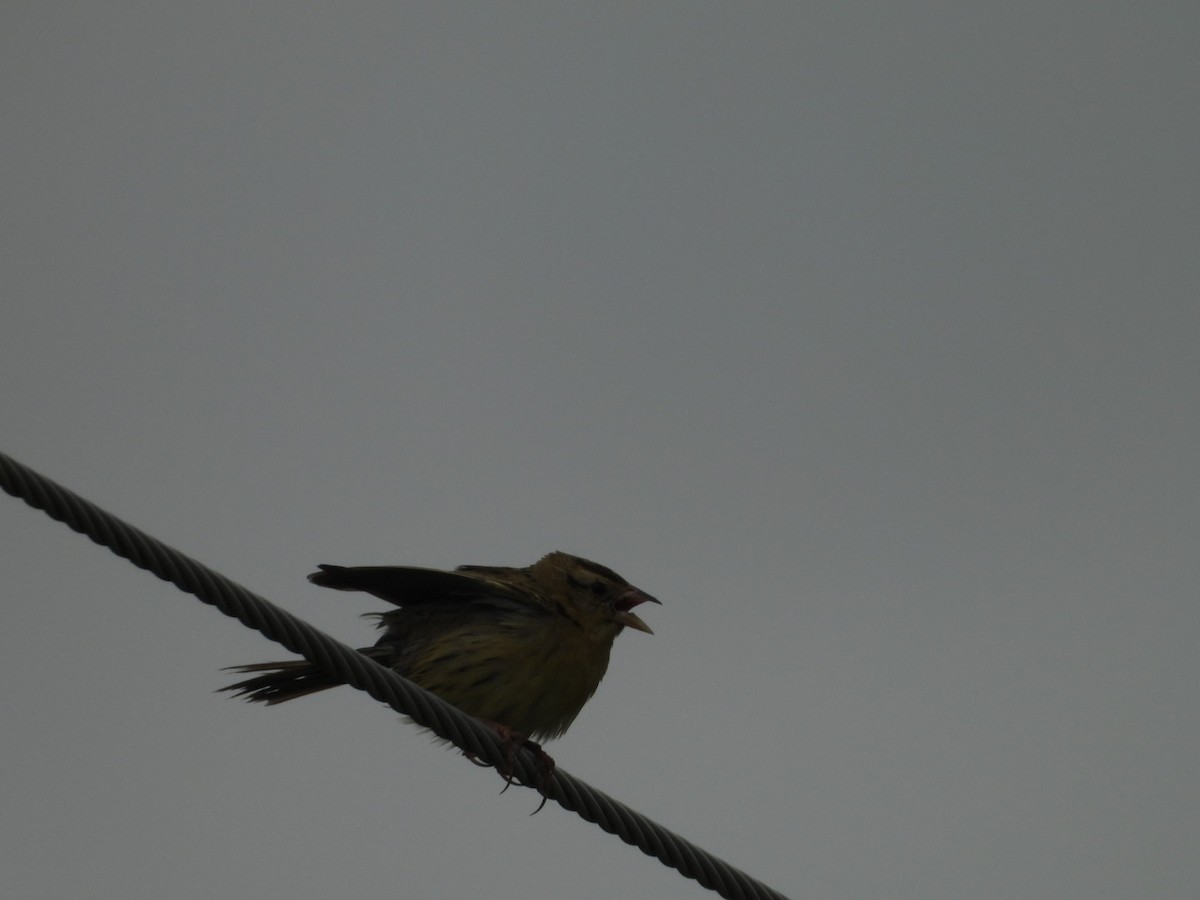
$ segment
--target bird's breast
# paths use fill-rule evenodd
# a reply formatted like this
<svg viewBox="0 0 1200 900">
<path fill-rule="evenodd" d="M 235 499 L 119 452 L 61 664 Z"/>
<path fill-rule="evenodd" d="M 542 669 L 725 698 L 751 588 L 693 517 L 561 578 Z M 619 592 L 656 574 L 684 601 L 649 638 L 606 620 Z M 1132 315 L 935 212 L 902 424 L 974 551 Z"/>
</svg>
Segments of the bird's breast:
<svg viewBox="0 0 1200 900">
<path fill-rule="evenodd" d="M 594 692 L 607 668 L 612 641 L 595 641 L 572 621 L 557 617 L 520 617 L 482 623 L 465 623 L 433 637 L 411 642 L 401 651 L 399 668 L 405 675 L 471 715 L 505 725 L 522 734 L 542 738 L 560 735 Z"/>
</svg>

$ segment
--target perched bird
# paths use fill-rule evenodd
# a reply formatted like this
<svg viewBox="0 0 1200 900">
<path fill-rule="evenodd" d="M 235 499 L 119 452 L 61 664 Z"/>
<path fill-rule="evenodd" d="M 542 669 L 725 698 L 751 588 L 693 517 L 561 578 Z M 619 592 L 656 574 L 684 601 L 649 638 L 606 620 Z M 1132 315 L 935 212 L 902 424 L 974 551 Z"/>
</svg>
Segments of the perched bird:
<svg viewBox="0 0 1200 900">
<path fill-rule="evenodd" d="M 308 579 L 316 585 L 347 591 L 363 591 L 400 607 L 378 615 L 384 634 L 374 646 L 359 651 L 393 669 L 467 713 L 495 725 L 512 740 L 551 739 L 565 732 L 597 687 L 607 668 L 613 640 L 626 627 L 653 633 L 632 610 L 644 602 L 659 602 L 604 566 L 561 552 L 552 552 L 526 568 L 459 566 L 454 572 L 410 567 L 347 567 L 324 565 Z M 238 665 L 235 671 L 261 674 L 226 688 L 252 701 L 275 704 L 342 684 L 335 675 L 304 660 Z"/>
</svg>

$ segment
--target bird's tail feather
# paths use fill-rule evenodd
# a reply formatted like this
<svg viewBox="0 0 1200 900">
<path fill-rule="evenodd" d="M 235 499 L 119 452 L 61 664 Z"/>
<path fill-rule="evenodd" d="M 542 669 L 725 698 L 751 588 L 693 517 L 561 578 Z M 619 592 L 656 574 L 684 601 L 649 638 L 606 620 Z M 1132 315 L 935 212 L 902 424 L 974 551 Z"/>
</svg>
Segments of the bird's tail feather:
<svg viewBox="0 0 1200 900">
<path fill-rule="evenodd" d="M 341 678 L 305 660 L 298 660 L 258 663 L 228 667 L 229 671 L 244 673 L 264 673 L 252 678 L 221 688 L 249 701 L 273 705 L 344 684 Z M 390 649 L 385 647 L 373 647 L 360 650 L 364 654 L 383 662 Z"/>
</svg>

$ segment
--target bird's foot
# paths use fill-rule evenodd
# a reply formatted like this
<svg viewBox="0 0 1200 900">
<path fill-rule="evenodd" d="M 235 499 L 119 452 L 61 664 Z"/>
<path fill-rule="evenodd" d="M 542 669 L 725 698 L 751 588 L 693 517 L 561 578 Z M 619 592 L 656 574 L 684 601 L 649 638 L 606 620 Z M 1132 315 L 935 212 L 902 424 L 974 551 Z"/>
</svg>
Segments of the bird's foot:
<svg viewBox="0 0 1200 900">
<path fill-rule="evenodd" d="M 540 811 L 548 799 L 547 790 L 556 768 L 555 761 L 544 751 L 540 745 L 505 725 L 499 723 L 483 720 L 502 740 L 505 752 L 505 762 L 498 770 L 505 782 L 502 793 L 515 783 L 520 786 L 535 788 L 542 796 L 542 801 L 532 815 Z M 535 757 L 537 765 L 537 773 L 533 783 L 528 784 L 515 777 L 515 760 L 518 747 L 529 750 Z M 464 755 L 472 762 L 481 767 L 489 767 L 489 763 L 480 760 L 472 753 L 464 751 Z"/>
</svg>

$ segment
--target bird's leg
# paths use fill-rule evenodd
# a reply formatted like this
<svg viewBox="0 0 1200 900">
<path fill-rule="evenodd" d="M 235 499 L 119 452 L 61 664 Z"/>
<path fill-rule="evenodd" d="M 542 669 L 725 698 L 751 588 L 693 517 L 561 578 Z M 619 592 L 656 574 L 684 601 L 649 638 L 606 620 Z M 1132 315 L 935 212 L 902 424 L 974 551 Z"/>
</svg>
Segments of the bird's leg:
<svg viewBox="0 0 1200 900">
<path fill-rule="evenodd" d="M 544 751 L 540 745 L 505 725 L 487 720 L 480 720 L 497 733 L 503 743 L 505 751 L 505 761 L 503 767 L 498 769 L 506 784 L 501 793 L 514 783 L 535 788 L 542 794 L 542 801 L 534 813 L 541 810 L 548 798 L 546 791 L 556 768 L 555 761 Z M 529 786 L 514 778 L 515 772 L 515 757 L 518 746 L 531 751 L 537 760 L 537 776 L 535 782 Z M 464 755 L 475 764 L 482 767 L 488 767 L 488 763 L 480 761 L 474 754 L 464 751 Z"/>
<path fill-rule="evenodd" d="M 556 765 L 554 759 L 545 752 L 540 745 L 527 739 L 523 742 L 523 746 L 535 755 L 537 762 L 537 774 L 534 786 L 541 795 L 542 799 L 538 806 L 531 815 L 541 811 L 550 797 L 547 792 L 551 780 L 554 776 Z"/>
</svg>

